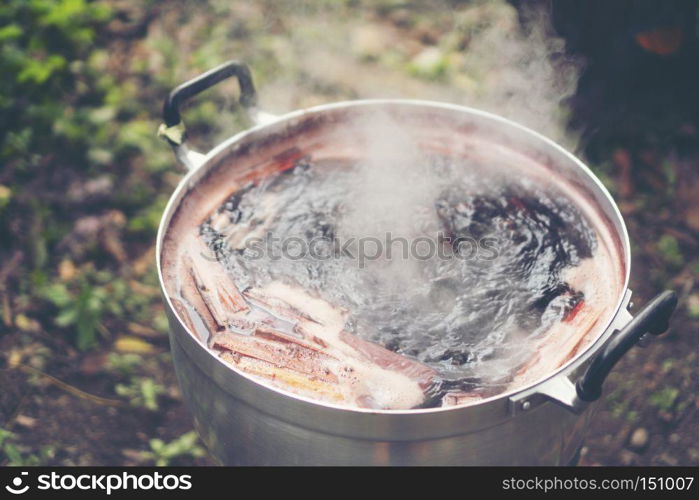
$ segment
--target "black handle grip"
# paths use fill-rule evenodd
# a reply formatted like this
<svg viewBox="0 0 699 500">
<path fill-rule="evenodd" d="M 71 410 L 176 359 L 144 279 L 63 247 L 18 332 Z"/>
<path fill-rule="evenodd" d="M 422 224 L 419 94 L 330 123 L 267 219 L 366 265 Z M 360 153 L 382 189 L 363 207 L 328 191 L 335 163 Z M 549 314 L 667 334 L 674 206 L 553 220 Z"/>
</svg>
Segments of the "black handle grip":
<svg viewBox="0 0 699 500">
<path fill-rule="evenodd" d="M 630 321 L 628 325 L 615 335 L 611 339 L 599 354 L 595 357 L 585 373 L 578 381 L 576 385 L 578 396 L 585 401 L 595 401 L 601 396 L 603 383 L 614 366 L 628 350 L 636 344 L 641 337 L 647 333 L 658 335 L 667 330 L 670 318 L 677 305 L 677 295 L 672 291 L 665 291 L 656 297 L 650 302 Z"/>
<path fill-rule="evenodd" d="M 174 127 L 181 123 L 180 106 L 188 99 L 230 77 L 235 76 L 239 82 L 240 90 L 239 102 L 243 107 L 248 108 L 256 105 L 257 97 L 250 70 L 247 65 L 238 61 L 230 61 L 176 87 L 169 95 L 165 101 L 163 108 L 163 115 L 165 128 Z M 172 137 L 166 136 L 172 143 Z M 184 141 L 184 137 L 181 138 L 180 143 Z"/>
</svg>

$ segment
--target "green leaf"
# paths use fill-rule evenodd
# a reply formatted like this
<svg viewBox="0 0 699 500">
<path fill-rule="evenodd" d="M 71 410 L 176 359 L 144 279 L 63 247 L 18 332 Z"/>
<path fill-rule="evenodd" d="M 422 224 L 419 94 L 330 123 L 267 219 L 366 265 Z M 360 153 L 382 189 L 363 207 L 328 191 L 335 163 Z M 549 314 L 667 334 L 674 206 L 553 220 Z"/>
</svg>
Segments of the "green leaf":
<svg viewBox="0 0 699 500">
<path fill-rule="evenodd" d="M 147 378 L 142 381 L 141 389 L 143 397 L 144 402 L 144 406 L 148 409 L 154 411 L 158 409 L 157 397 L 160 392 L 161 388 L 159 388 L 152 379 Z"/>
<path fill-rule="evenodd" d="M 12 444 L 6 444 L 3 448 L 3 453 L 7 456 L 8 460 L 8 465 L 14 466 L 23 465 L 24 461 L 22 460 L 22 456 L 20 452 L 16 446 Z"/>
<path fill-rule="evenodd" d="M 53 322 L 60 327 L 66 327 L 71 325 L 75 323 L 77 319 L 78 315 L 77 309 L 67 309 L 60 312 Z"/>
<path fill-rule="evenodd" d="M 73 302 L 73 297 L 65 285 L 61 283 L 56 283 L 48 286 L 43 290 L 42 295 L 56 306 L 60 308 L 67 306 Z"/>
<path fill-rule="evenodd" d="M 660 409 L 665 411 L 672 409 L 680 393 L 679 389 L 672 387 L 667 387 L 652 393 L 649 397 L 649 402 Z"/>
<path fill-rule="evenodd" d="M 20 37 L 23 33 L 22 29 L 19 25 L 15 24 L 10 24 L 1 28 L 0 29 L 0 41 L 5 41 L 16 38 Z"/>
<path fill-rule="evenodd" d="M 36 59 L 30 60 L 22 71 L 17 76 L 17 81 L 21 83 L 30 82 L 37 84 L 42 84 L 47 80 L 57 71 L 65 67 L 66 65 L 66 61 L 64 57 L 58 54 L 54 54 L 45 59 Z"/>
<path fill-rule="evenodd" d="M 77 323 L 77 331 L 76 344 L 79 349 L 84 351 L 91 349 L 97 345 L 96 326 L 92 321 L 87 320 L 84 318 L 80 318 Z"/>
<path fill-rule="evenodd" d="M 665 234 L 658 240 L 657 247 L 663 259 L 669 264 L 676 267 L 683 266 L 684 258 L 677 240 L 673 235 Z"/>
</svg>

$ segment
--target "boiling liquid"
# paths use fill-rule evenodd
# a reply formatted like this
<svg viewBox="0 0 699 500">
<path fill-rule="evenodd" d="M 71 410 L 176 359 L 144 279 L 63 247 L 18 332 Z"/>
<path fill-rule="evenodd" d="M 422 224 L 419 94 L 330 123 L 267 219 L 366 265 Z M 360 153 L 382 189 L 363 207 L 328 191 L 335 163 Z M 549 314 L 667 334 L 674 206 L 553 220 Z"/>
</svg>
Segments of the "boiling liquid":
<svg viewBox="0 0 699 500">
<path fill-rule="evenodd" d="M 345 330 L 432 367 L 438 374 L 423 406 L 438 406 L 444 393 L 457 390 L 487 396 L 503 391 L 553 325 L 565 320 L 585 301 L 585 294 L 565 281 L 566 271 L 591 258 L 597 246 L 595 231 L 567 197 L 553 186 L 537 181 L 509 178 L 508 173 L 435 157 L 426 162 L 424 173 L 431 179 L 432 194 L 428 201 L 421 197 L 401 214 L 391 214 L 389 210 L 364 210 L 365 203 L 355 203 L 356 178 L 363 166 L 357 163 L 300 161 L 295 167 L 236 192 L 199 229 L 214 257 L 223 263 L 240 290 L 280 281 L 300 288 L 350 312 Z"/>
</svg>

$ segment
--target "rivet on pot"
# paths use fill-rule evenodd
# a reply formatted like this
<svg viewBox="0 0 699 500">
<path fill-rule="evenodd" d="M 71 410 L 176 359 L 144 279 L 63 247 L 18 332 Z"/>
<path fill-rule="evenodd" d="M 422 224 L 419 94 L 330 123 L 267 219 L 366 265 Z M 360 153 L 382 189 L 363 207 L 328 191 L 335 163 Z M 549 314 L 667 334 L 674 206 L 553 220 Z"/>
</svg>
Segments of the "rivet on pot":
<svg viewBox="0 0 699 500">
<path fill-rule="evenodd" d="M 531 403 L 528 401 L 524 401 L 521 403 L 521 407 L 523 411 L 528 411 L 531 407 Z"/>
</svg>

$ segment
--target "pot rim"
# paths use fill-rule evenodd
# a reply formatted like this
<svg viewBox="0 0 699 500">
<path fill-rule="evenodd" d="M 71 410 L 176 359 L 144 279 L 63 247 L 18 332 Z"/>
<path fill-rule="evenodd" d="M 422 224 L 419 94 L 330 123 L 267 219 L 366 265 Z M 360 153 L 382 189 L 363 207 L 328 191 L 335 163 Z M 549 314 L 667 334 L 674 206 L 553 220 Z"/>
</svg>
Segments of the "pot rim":
<svg viewBox="0 0 699 500">
<path fill-rule="evenodd" d="M 165 303 L 182 328 L 196 345 L 207 353 L 209 357 L 234 374 L 242 377 L 255 385 L 296 401 L 328 410 L 375 415 L 422 415 L 437 414 L 481 406 L 510 398 L 521 393 L 529 392 L 556 377 L 565 376 L 586 361 L 607 342 L 613 327 L 618 328 L 620 319 L 625 322 L 629 319 L 619 313 L 629 296 L 628 288 L 631 264 L 630 243 L 626 225 L 617 205 L 609 192 L 599 179 L 583 161 L 554 141 L 534 130 L 509 119 L 493 113 L 466 106 L 431 100 L 382 98 L 341 101 L 291 111 L 237 133 L 218 144 L 204 155 L 200 163 L 185 174 L 170 197 L 161 217 L 156 242 L 156 260 L 159 282 Z M 250 136 L 295 120 L 333 110 L 382 105 L 429 107 L 476 116 L 518 131 L 563 156 L 581 171 L 608 203 L 612 213 L 614 226 L 622 247 L 624 266 L 623 282 L 615 306 L 597 336 L 589 341 L 588 345 L 555 370 L 529 384 L 477 401 L 454 406 L 412 409 L 371 409 L 345 406 L 312 399 L 262 382 L 225 362 L 212 351 L 190 330 L 174 308 L 165 285 L 161 259 L 164 238 L 177 207 L 190 190 L 197 184 L 218 156 L 229 151 L 232 146 Z"/>
</svg>

